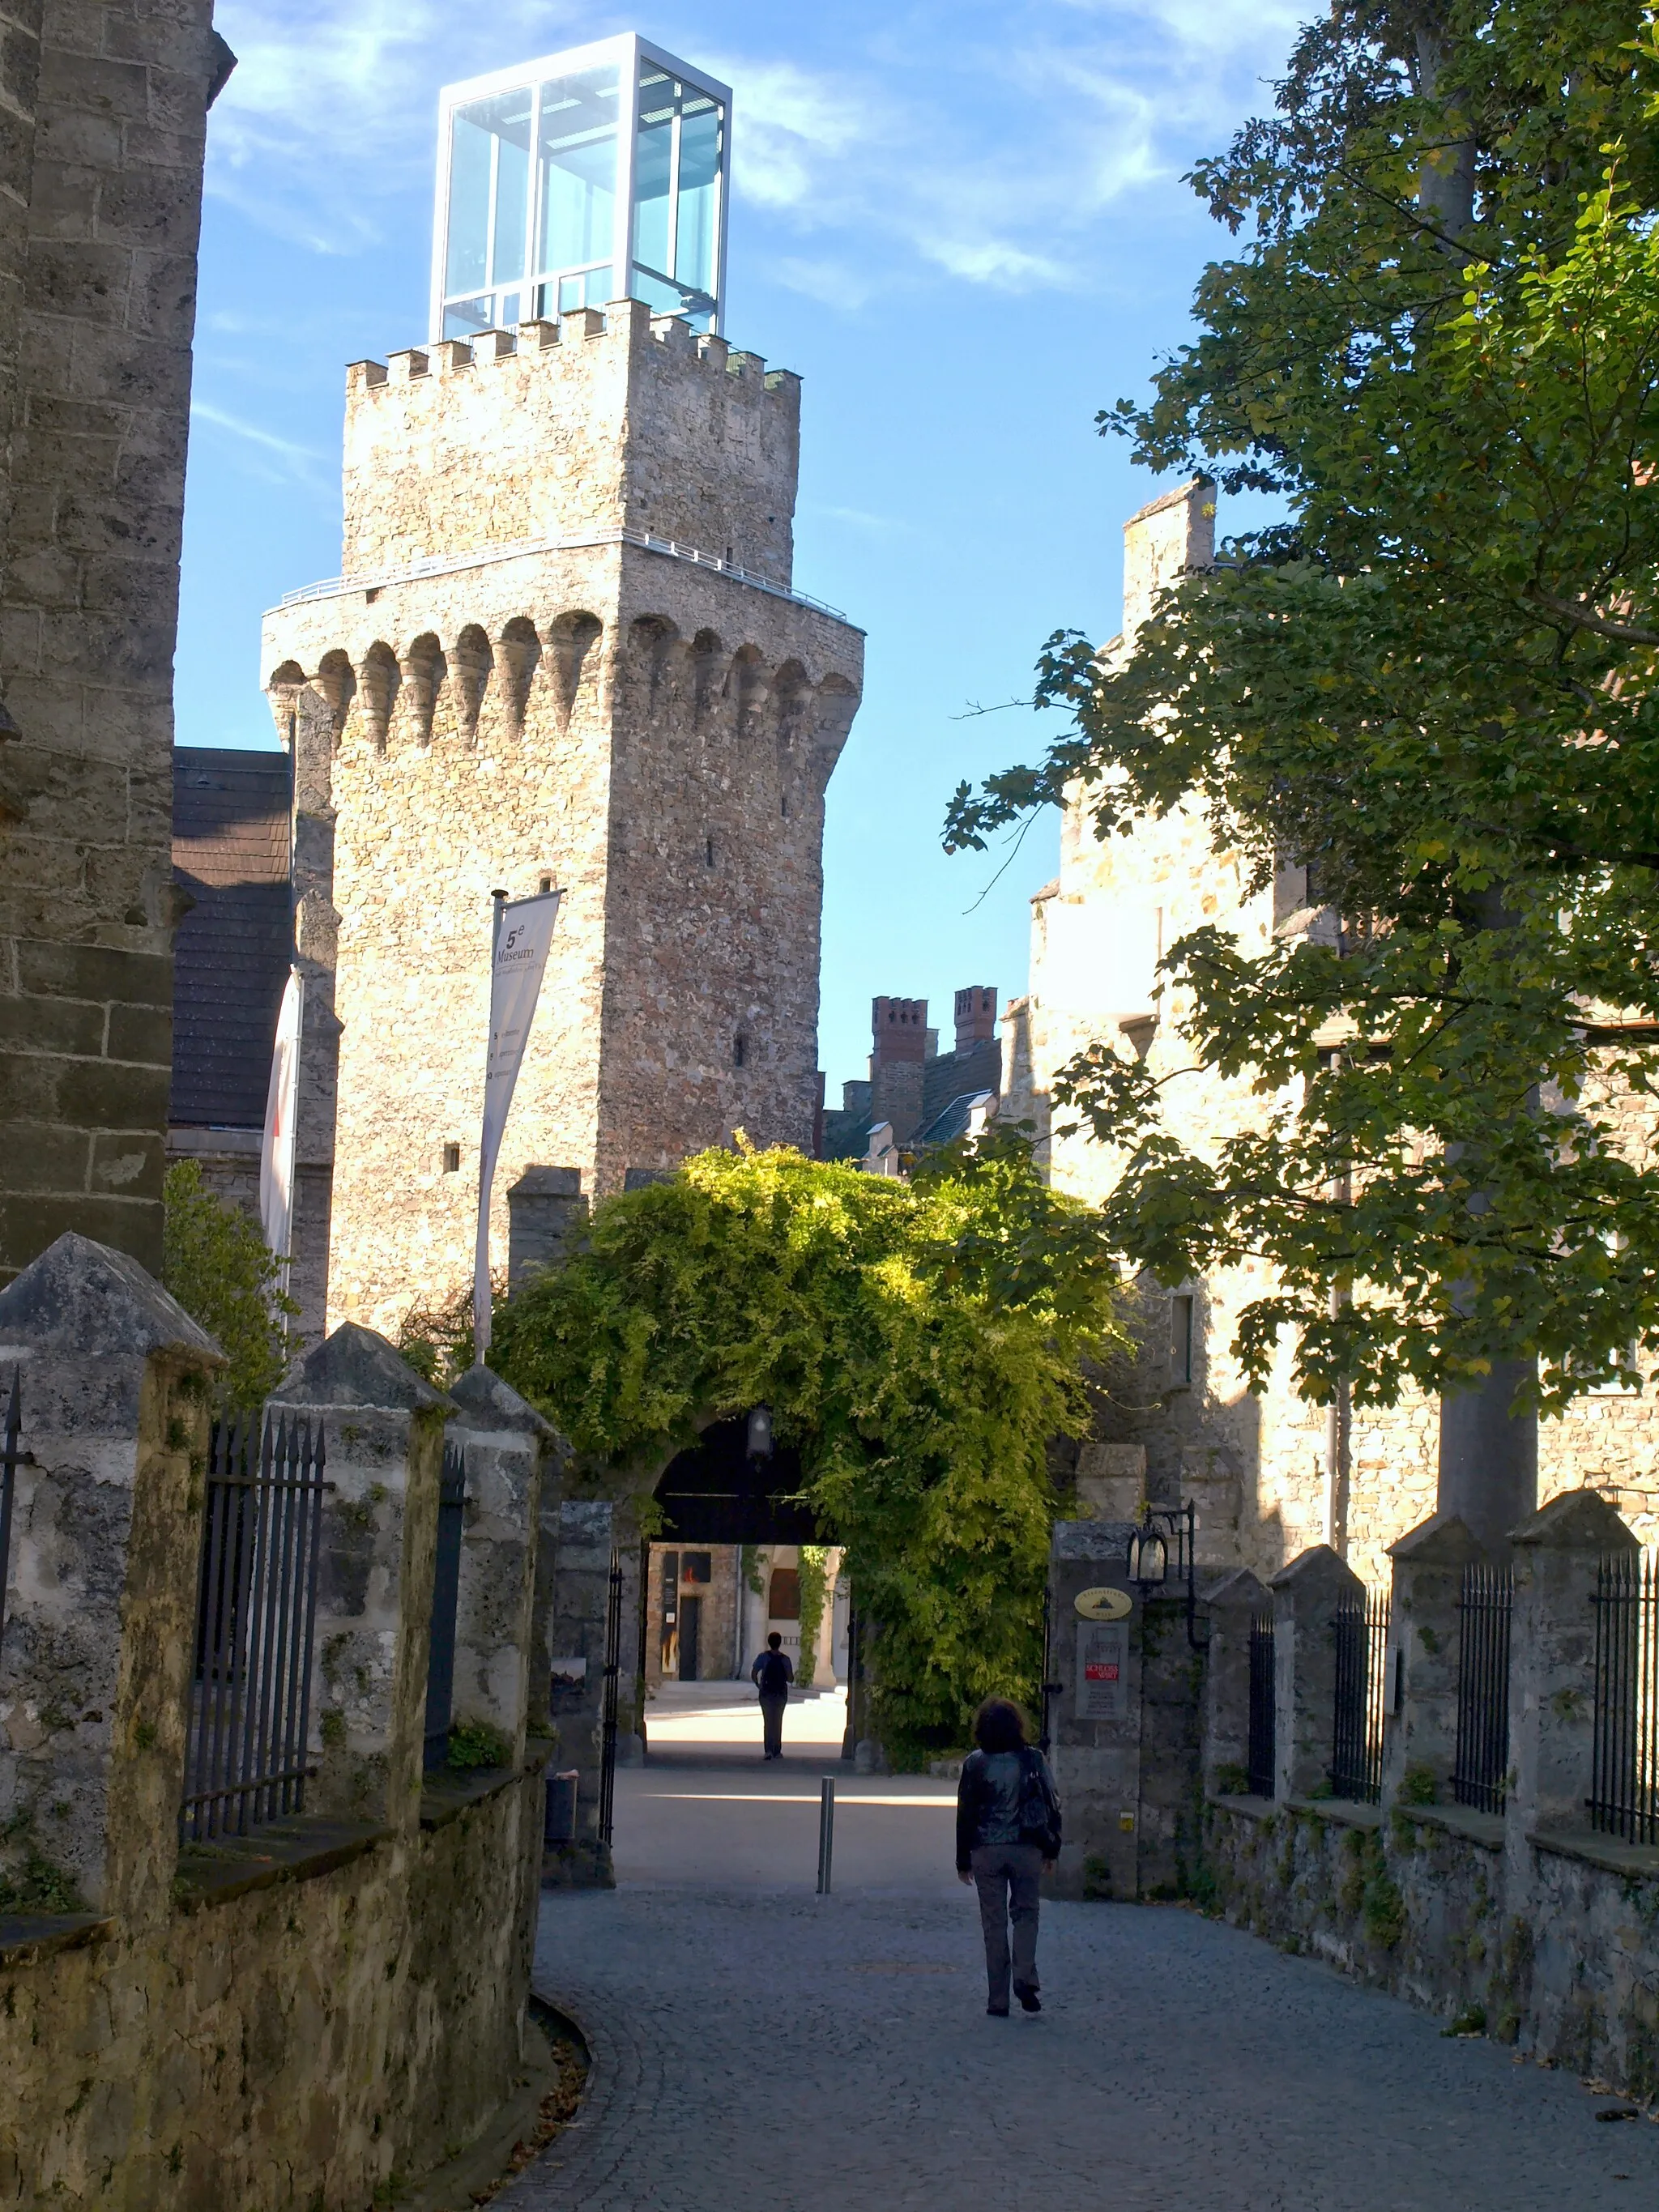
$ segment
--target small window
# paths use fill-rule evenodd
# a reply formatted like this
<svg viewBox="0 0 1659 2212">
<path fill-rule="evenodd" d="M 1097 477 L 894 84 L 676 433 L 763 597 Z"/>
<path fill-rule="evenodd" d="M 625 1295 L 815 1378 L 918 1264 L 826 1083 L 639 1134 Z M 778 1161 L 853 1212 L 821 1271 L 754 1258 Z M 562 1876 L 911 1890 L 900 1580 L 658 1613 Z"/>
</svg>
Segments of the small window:
<svg viewBox="0 0 1659 2212">
<path fill-rule="evenodd" d="M 553 880 L 550 874 L 544 874 L 540 877 L 538 888 L 541 894 L 549 894 L 553 890 Z"/>
<path fill-rule="evenodd" d="M 746 1065 L 747 1051 L 747 1038 L 743 1033 L 738 1033 L 733 1041 L 733 1066 L 738 1068 L 742 1068 Z"/>
<path fill-rule="evenodd" d="M 681 1555 L 681 1577 L 684 1583 L 708 1585 L 712 1583 L 712 1554 L 708 1552 L 687 1552 Z"/>
<path fill-rule="evenodd" d="M 797 1568 L 779 1567 L 773 1571 L 770 1578 L 769 1602 L 769 1618 L 775 1620 L 793 1620 L 800 1618 L 799 1573 Z"/>
<path fill-rule="evenodd" d="M 460 1146 L 459 1142 L 446 1142 L 442 1148 L 442 1170 L 447 1174 L 459 1173 L 460 1166 Z"/>
<path fill-rule="evenodd" d="M 1193 1380 L 1194 1339 L 1194 1297 L 1188 1293 L 1173 1297 L 1170 1301 L 1170 1387 L 1188 1387 Z"/>
<path fill-rule="evenodd" d="M 711 835 L 706 839 L 705 859 L 707 868 L 713 869 L 715 866 L 715 851 L 714 842 Z"/>
</svg>

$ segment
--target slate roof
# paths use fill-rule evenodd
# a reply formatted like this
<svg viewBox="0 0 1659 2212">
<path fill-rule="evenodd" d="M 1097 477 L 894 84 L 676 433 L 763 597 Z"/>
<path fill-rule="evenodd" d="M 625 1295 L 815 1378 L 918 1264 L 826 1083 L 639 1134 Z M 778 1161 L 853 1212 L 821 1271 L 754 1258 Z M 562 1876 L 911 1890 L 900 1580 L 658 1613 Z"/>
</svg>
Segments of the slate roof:
<svg viewBox="0 0 1659 2212">
<path fill-rule="evenodd" d="M 1000 1042 L 994 1038 L 979 1042 L 962 1059 L 951 1051 L 935 1055 L 924 1062 L 922 1117 L 910 1146 L 918 1148 L 945 1143 L 966 1133 L 971 1101 L 986 1092 L 1000 1092 L 1001 1074 Z M 863 1110 L 827 1109 L 823 1114 L 821 1157 L 827 1160 L 862 1158 L 866 1154 L 874 1116 L 867 1106 Z"/>
<path fill-rule="evenodd" d="M 175 878 L 197 902 L 178 929 L 175 955 L 174 1024 L 170 1121 L 175 1125 L 260 1128 L 263 1125 L 276 1017 L 289 969 L 292 933 L 289 868 L 290 769 L 286 753 L 180 746 L 174 754 L 173 864 Z"/>
</svg>

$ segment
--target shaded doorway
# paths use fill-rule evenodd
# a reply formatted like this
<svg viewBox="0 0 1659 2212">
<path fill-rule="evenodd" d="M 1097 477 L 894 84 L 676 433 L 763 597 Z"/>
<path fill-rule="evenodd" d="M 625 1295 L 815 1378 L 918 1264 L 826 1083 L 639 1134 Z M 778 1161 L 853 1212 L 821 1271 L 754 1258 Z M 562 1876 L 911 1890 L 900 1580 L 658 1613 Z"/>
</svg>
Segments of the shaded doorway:
<svg viewBox="0 0 1659 2212">
<path fill-rule="evenodd" d="M 678 1674 L 680 1680 L 694 1682 L 701 1679 L 699 1668 L 699 1644 L 702 1599 L 697 1595 L 684 1595 L 680 1601 Z"/>
</svg>

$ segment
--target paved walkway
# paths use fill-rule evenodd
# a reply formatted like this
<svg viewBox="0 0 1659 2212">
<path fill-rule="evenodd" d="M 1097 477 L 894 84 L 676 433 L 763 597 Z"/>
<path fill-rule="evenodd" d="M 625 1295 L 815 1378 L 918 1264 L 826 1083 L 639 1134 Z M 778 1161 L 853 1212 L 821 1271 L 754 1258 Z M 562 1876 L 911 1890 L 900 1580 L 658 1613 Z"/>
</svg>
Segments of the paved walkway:
<svg viewBox="0 0 1659 2212">
<path fill-rule="evenodd" d="M 1046 2009 L 1039 2020 L 986 2018 L 974 1902 L 950 1880 L 948 1820 L 913 1783 L 892 1786 L 923 1803 L 863 1808 L 861 1818 L 892 1839 L 891 1859 L 872 1844 L 864 1881 L 811 1894 L 816 1811 L 799 1808 L 812 1843 L 799 1880 L 745 1874 L 743 1840 L 764 1794 L 817 1798 L 793 1775 L 744 1778 L 684 1745 L 681 1759 L 619 1777 L 618 1847 L 671 1816 L 645 1794 L 673 1784 L 681 1811 L 705 1791 L 695 1878 L 676 1885 L 651 1844 L 640 1875 L 611 1893 L 550 1893 L 542 1918 L 537 1985 L 580 2020 L 593 2048 L 594 2070 L 580 2117 L 498 2201 L 519 2212 L 1059 2212 L 1072 2203 L 1103 2212 L 1641 2212 L 1659 2202 L 1659 2125 L 1595 2122 L 1609 2100 L 1481 2040 L 1446 2040 L 1432 2021 L 1240 1933 L 1174 1908 L 1045 1905 L 1041 1948 Z M 732 1849 L 724 1881 L 709 1871 L 718 1822 Z M 943 1879 L 914 1849 L 919 1833 L 947 1855 Z"/>
</svg>

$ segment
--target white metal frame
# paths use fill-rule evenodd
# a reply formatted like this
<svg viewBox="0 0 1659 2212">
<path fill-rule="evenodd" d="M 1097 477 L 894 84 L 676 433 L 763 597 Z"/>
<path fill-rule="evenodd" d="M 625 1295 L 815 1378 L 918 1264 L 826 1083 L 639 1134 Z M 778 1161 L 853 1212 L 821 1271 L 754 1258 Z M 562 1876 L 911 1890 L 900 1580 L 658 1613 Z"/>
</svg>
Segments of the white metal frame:
<svg viewBox="0 0 1659 2212">
<path fill-rule="evenodd" d="M 625 33 L 445 86 L 440 93 L 429 307 L 432 343 L 442 337 L 453 112 L 476 100 L 528 86 L 533 91 L 550 77 L 579 74 L 614 62 L 618 70 L 619 100 L 616 195 L 618 236 L 613 241 L 613 264 L 625 297 L 635 262 L 635 152 L 641 63 L 659 68 L 719 103 L 724 117 L 716 181 L 715 259 L 711 331 L 720 332 L 726 287 L 732 100 L 732 88 L 635 33 Z M 522 288 L 527 296 L 538 281 L 542 255 L 538 191 L 538 102 L 532 102 L 526 236 L 526 271 Z M 487 269 L 493 256 L 495 217 L 494 181 L 499 149 L 492 149 L 491 190 L 486 252 Z M 671 277 L 678 232 L 678 195 L 670 194 L 669 253 Z M 677 165 L 681 125 L 674 118 L 672 153 Z"/>
</svg>

